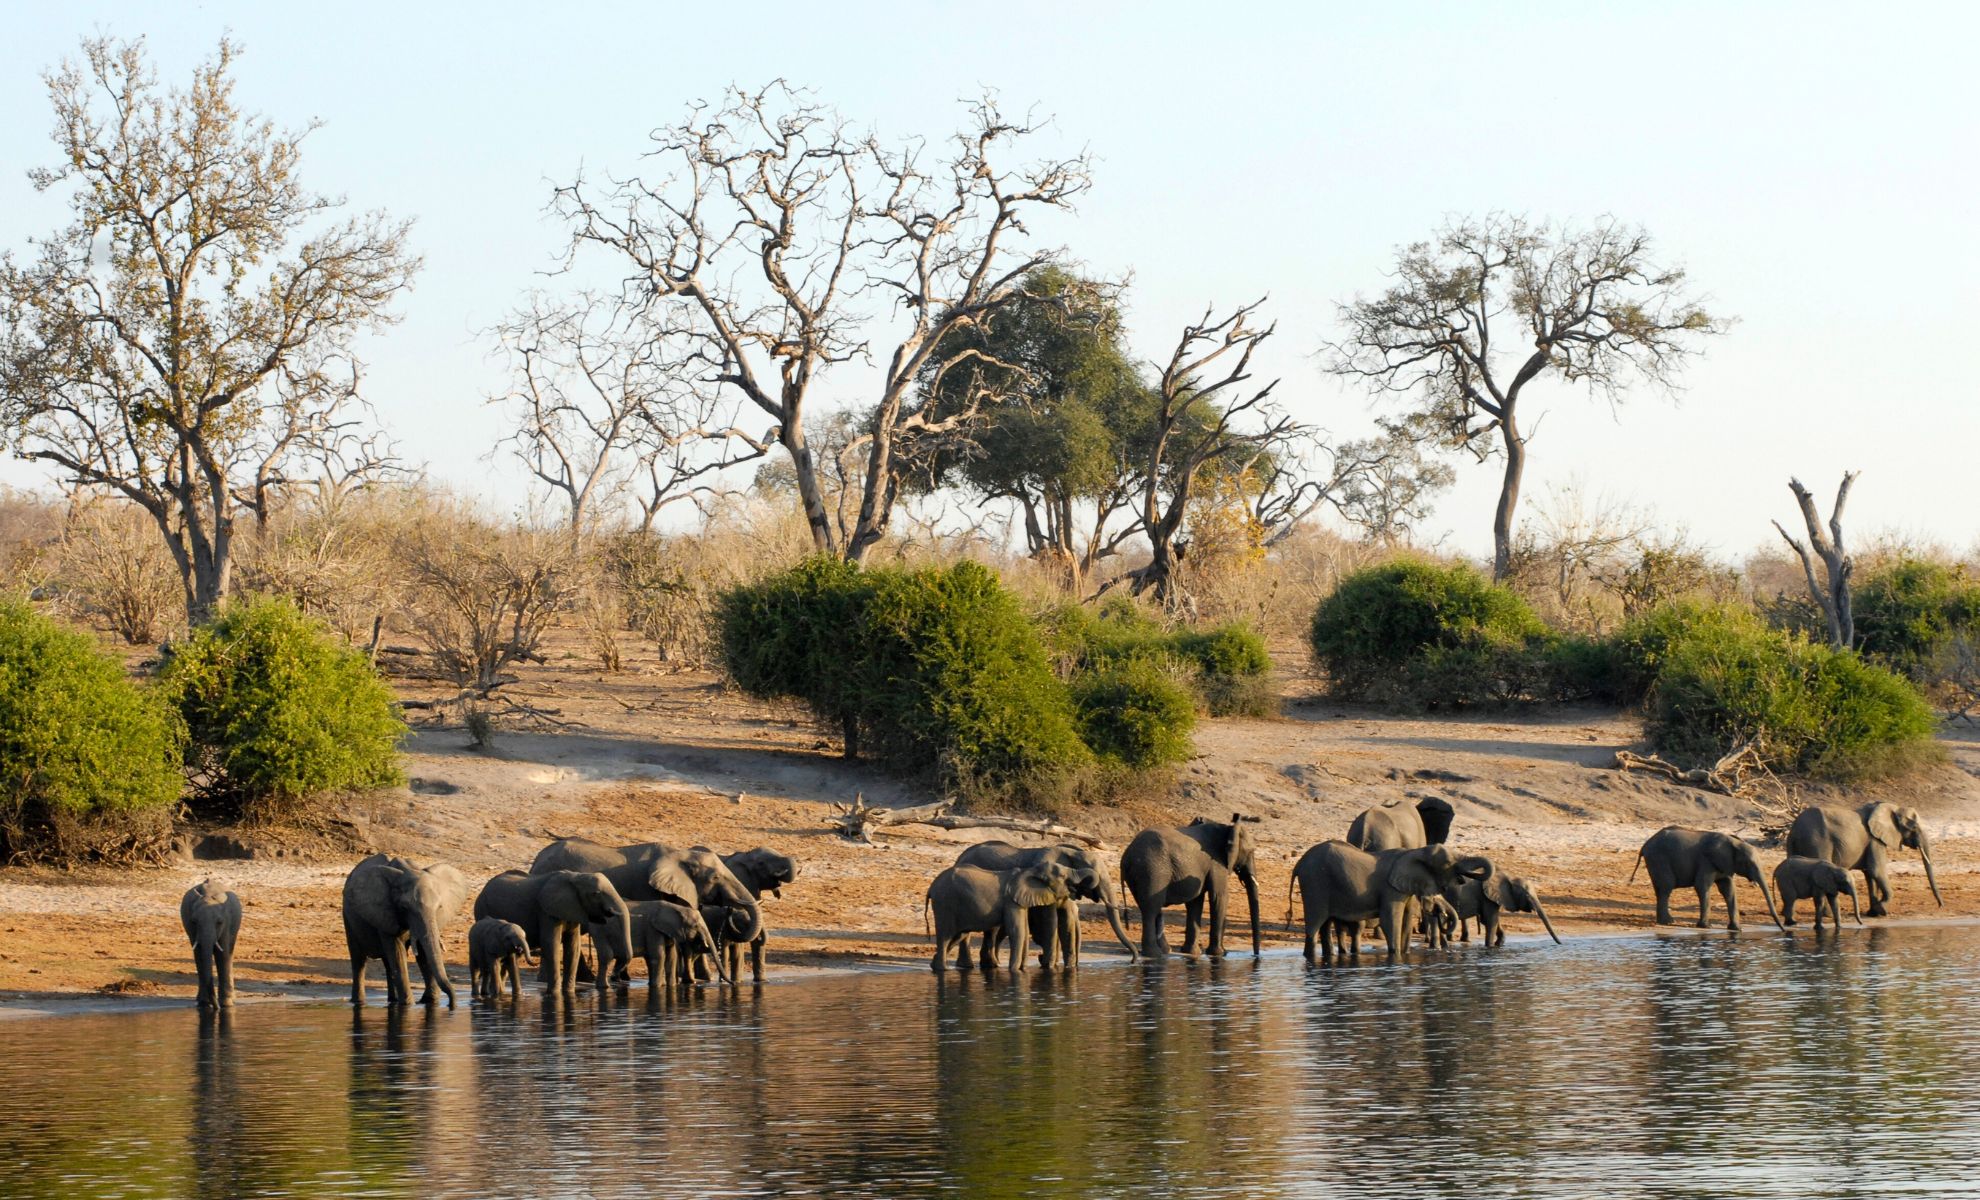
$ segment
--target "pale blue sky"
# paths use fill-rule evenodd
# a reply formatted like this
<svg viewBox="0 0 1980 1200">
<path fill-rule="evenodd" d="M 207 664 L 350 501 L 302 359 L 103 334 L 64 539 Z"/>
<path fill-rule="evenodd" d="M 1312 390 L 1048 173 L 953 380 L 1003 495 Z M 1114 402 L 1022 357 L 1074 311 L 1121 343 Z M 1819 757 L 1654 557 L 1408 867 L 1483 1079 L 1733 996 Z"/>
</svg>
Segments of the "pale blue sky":
<svg viewBox="0 0 1980 1200">
<path fill-rule="evenodd" d="M 1979 532 L 1971 466 L 1980 450 L 1980 384 L 1964 361 L 1980 311 L 1980 232 L 1976 232 L 1980 16 L 1961 4 L 1103 4 L 1097 3 L 576 5 L 24 3 L 10 0 L 0 50 L 0 245 L 16 248 L 60 219 L 22 174 L 51 157 L 42 73 L 93 30 L 148 37 L 161 73 L 177 82 L 229 28 L 243 44 L 239 97 L 283 123 L 325 122 L 306 149 L 305 179 L 361 206 L 413 217 L 426 266 L 395 327 L 368 345 L 370 395 L 405 450 L 440 476 L 519 508 L 519 486 L 478 457 L 503 433 L 482 399 L 501 379 L 478 337 L 552 259 L 560 234 L 541 214 L 550 186 L 577 168 L 630 170 L 649 130 L 728 85 L 785 76 L 890 136 L 953 130 L 961 98 L 994 86 L 1008 105 L 1054 114 L 1056 136 L 1097 156 L 1096 185 L 1075 217 L 1041 232 L 1099 272 L 1134 274 L 1131 328 L 1144 353 L 1163 352 L 1188 316 L 1268 292 L 1280 332 L 1265 367 L 1302 417 L 1346 434 L 1368 428 L 1368 401 L 1320 374 L 1314 356 L 1341 298 L 1379 288 L 1393 246 L 1426 235 L 1447 214 L 1508 210 L 1583 221 L 1606 213 L 1645 225 L 1738 325 L 1691 373 L 1680 403 L 1642 393 L 1619 412 L 1564 388 L 1537 395 L 1549 412 L 1532 447 L 1528 499 L 1571 479 L 1649 507 L 1735 556 L 1771 537 L 1769 518 L 1790 515 L 1789 473 L 1827 491 L 1843 468 L 1860 468 L 1856 522 L 1972 547 Z M 1497 469 L 1465 462 L 1432 527 L 1465 551 L 1486 551 Z M 825 394 L 860 401 L 862 378 L 849 373 Z"/>
</svg>

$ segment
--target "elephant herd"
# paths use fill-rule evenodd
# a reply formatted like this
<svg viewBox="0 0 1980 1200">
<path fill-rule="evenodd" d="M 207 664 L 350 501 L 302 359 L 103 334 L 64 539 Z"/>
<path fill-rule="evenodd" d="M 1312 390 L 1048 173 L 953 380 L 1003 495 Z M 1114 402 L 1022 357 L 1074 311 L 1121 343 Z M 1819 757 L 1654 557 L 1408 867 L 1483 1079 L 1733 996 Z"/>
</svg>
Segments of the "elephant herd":
<svg viewBox="0 0 1980 1200">
<path fill-rule="evenodd" d="M 759 900 L 797 878 L 796 861 L 763 846 L 725 856 L 701 846 L 681 849 L 654 842 L 613 847 L 578 838 L 560 838 L 541 849 L 527 870 L 507 870 L 487 881 L 473 900 L 468 940 L 470 973 L 474 994 L 492 1000 L 505 987 L 518 996 L 522 962 L 534 955 L 544 987 L 570 993 L 586 969 L 600 990 L 629 980 L 631 959 L 645 959 L 650 987 L 672 986 L 715 975 L 727 982 L 740 976 L 742 947 L 748 946 L 753 977 L 761 981 L 765 935 Z M 366 969 L 373 958 L 383 963 L 390 1006 L 411 1004 L 407 957 L 409 950 L 424 982 L 422 1004 L 456 996 L 442 956 L 443 931 L 468 905 L 468 883 L 459 870 L 446 864 L 419 865 L 402 858 L 374 853 L 351 869 L 342 888 L 342 917 L 352 976 L 351 1003 L 364 1004 Z M 209 880 L 189 890 L 181 905 L 182 924 L 195 952 L 201 1008 L 233 1004 L 232 958 L 241 918 L 240 898 Z M 586 941 L 597 950 L 595 965 L 584 952 Z"/>
<path fill-rule="evenodd" d="M 613 847 L 578 838 L 559 838 L 540 850 L 527 870 L 508 870 L 488 880 L 474 897 L 468 938 L 471 985 L 477 996 L 519 995 L 522 963 L 534 956 L 543 986 L 570 993 L 587 971 L 599 990 L 629 981 L 632 958 L 645 960 L 649 987 L 739 981 L 745 945 L 754 980 L 762 979 L 765 936 L 760 899 L 797 879 L 797 862 L 764 846 L 728 855 L 652 842 Z M 1080 956 L 1080 902 L 1100 904 L 1129 958 L 1166 956 L 1165 909 L 1184 909 L 1182 953 L 1224 956 L 1233 880 L 1246 892 L 1253 955 L 1262 949 L 1252 819 L 1234 813 L 1229 823 L 1198 818 L 1186 826 L 1139 831 L 1120 856 L 1120 876 L 1140 915 L 1139 945 L 1127 937 L 1119 897 L 1094 851 L 1071 845 L 1023 848 L 998 840 L 970 846 L 923 893 L 924 920 L 932 922 L 934 971 L 971 966 L 968 938 L 981 935 L 977 965 L 990 969 L 1001 951 L 1013 972 L 1035 944 L 1043 965 L 1075 966 Z M 1296 862 L 1290 883 L 1303 899 L 1306 958 L 1357 957 L 1365 927 L 1380 931 L 1391 959 L 1405 954 L 1418 934 L 1435 946 L 1468 939 L 1475 920 L 1486 946 L 1504 943 L 1503 914 L 1532 913 L 1560 941 L 1533 886 L 1478 855 L 1460 855 L 1447 844 L 1454 813 L 1447 801 L 1429 798 L 1366 809 L 1349 825 L 1346 838 L 1312 845 Z M 1728 928 L 1739 929 L 1735 879 L 1756 885 L 1777 925 L 1792 925 L 1798 900 L 1814 900 L 1818 929 L 1825 910 L 1840 928 L 1839 896 L 1858 897 L 1848 872 L 1862 872 L 1871 916 L 1886 915 L 1891 854 L 1904 847 L 1919 851 L 1935 901 L 1939 897 L 1928 838 L 1915 810 L 1878 802 L 1855 809 L 1812 805 L 1795 818 L 1773 878 L 1782 903 L 1778 913 L 1752 845 L 1730 834 L 1670 826 L 1645 841 L 1630 874 L 1647 867 L 1659 924 L 1671 924 L 1670 897 L 1679 887 L 1695 890 L 1703 928 L 1714 888 L 1725 902 Z M 363 1004 L 368 962 L 383 962 L 389 1005 L 410 1004 L 408 950 L 425 983 L 421 1002 L 456 999 L 442 956 L 443 931 L 468 905 L 468 881 L 452 867 L 375 854 L 352 867 L 343 887 L 342 912 L 355 1004 Z M 187 891 L 181 905 L 182 925 L 195 954 L 201 1008 L 233 1004 L 232 962 L 243 910 L 237 895 L 208 880 Z"/>
</svg>

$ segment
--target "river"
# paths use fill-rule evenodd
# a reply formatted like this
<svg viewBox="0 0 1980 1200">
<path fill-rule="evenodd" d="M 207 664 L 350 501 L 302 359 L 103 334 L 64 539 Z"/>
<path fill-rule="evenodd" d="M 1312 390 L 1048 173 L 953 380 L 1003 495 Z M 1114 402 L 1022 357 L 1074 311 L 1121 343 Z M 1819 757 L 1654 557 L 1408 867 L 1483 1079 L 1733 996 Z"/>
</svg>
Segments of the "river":
<svg viewBox="0 0 1980 1200">
<path fill-rule="evenodd" d="M 22 1019 L 0 1023 L 0 1194 L 23 1197 L 468 1196 L 1465 1196 L 1594 1197 L 1980 1196 L 1980 926 L 1944 924 L 1846 930 L 1599 938 L 1422 953 L 1409 964 L 1319 968 L 1287 955 L 1021 976 L 870 972 L 668 998 L 645 992 L 404 1012 L 314 1003 L 248 1003 L 224 1018 L 183 1009 Z"/>
</svg>

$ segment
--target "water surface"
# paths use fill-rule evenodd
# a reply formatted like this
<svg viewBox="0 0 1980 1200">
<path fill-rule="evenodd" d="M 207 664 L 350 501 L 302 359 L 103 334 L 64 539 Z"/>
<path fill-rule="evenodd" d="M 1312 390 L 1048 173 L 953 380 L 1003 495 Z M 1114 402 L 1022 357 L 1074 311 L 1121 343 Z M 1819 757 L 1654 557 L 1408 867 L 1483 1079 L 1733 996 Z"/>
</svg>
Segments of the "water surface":
<svg viewBox="0 0 1980 1200">
<path fill-rule="evenodd" d="M 1943 925 L 1809 933 L 1598 939 L 1432 954 L 1408 965 L 1318 969 L 1290 956 L 1010 977 L 876 972 L 670 1000 L 645 994 L 402 1013 L 314 1004 L 251 1004 L 220 1020 L 187 1009 L 19 1020 L 0 1025 L 0 1194 L 29 1197 L 128 1196 L 1366 1196 L 1701 1197 L 1980 1195 L 1980 996 L 1973 984 L 1980 926 Z"/>
</svg>

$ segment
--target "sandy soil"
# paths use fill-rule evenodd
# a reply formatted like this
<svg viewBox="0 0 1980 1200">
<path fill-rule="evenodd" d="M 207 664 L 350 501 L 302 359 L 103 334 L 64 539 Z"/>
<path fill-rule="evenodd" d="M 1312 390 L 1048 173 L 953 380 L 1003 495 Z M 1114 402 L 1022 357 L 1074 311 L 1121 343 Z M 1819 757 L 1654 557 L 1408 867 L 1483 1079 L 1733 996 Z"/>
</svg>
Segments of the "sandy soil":
<svg viewBox="0 0 1980 1200">
<path fill-rule="evenodd" d="M 850 844 L 825 828 L 831 805 L 862 793 L 873 804 L 921 803 L 931 797 L 873 770 L 844 763 L 804 714 L 735 697 L 713 675 L 668 673 L 648 659 L 610 676 L 586 669 L 574 646 L 515 689 L 571 727 L 503 732 L 492 752 L 472 752 L 459 728 L 424 727 L 407 744 L 408 787 L 349 800 L 341 839 L 279 831 L 235 831 L 255 856 L 139 870 L 0 869 L 0 1012 L 71 1006 L 82 996 L 190 997 L 194 977 L 175 913 L 183 889 L 209 875 L 229 881 L 247 905 L 236 975 L 244 1000 L 276 995 L 340 995 L 349 982 L 338 911 L 342 875 L 366 847 L 452 862 L 474 881 L 528 862 L 538 846 L 557 835 L 706 844 L 725 851 L 763 844 L 800 858 L 802 879 L 766 904 L 772 974 L 848 966 L 923 965 L 930 950 L 918 904 L 927 880 L 982 834 L 909 827 L 875 847 Z M 1726 797 L 1613 771 L 1614 751 L 1640 738 L 1635 720 L 1608 710 L 1558 710 L 1535 715 L 1415 719 L 1347 708 L 1322 699 L 1310 677 L 1286 678 L 1281 718 L 1205 722 L 1176 794 L 1069 816 L 1116 852 L 1143 825 L 1239 812 L 1258 817 L 1267 942 L 1297 941 L 1281 926 L 1291 865 L 1309 844 L 1342 834 L 1355 812 L 1382 801 L 1441 795 L 1457 809 L 1452 841 L 1536 883 L 1562 935 L 1649 926 L 1652 900 L 1643 878 L 1627 883 L 1637 845 L 1653 830 L 1673 822 L 1754 833 L 1759 814 Z M 1980 731 L 1947 735 L 1950 763 L 1873 794 L 1920 807 L 1934 833 L 1944 910 L 1933 908 L 1915 855 L 1896 864 L 1895 915 L 1980 916 Z M 1113 940 L 1096 916 L 1087 943 L 1095 953 L 1115 952 Z M 457 975 L 464 976 L 464 920 L 449 947 Z M 1820 798 L 1856 802 L 1873 793 L 1831 793 Z M 1538 923 L 1513 917 L 1515 933 Z"/>
</svg>

